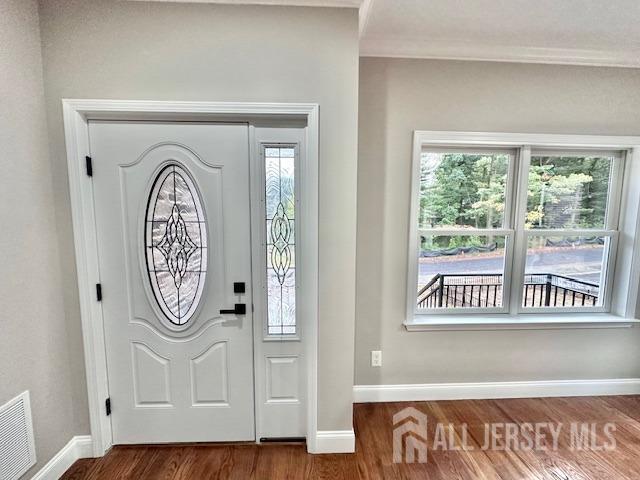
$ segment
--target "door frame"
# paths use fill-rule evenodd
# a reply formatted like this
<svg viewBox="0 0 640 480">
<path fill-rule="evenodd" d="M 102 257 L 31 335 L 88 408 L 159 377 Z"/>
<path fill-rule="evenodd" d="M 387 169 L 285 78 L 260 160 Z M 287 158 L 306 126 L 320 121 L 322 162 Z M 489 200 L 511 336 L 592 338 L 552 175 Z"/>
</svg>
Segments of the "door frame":
<svg viewBox="0 0 640 480">
<path fill-rule="evenodd" d="M 318 352 L 318 229 L 319 105 L 311 103 L 260 103 L 107 100 L 62 99 L 62 103 L 78 285 L 93 454 L 97 457 L 103 456 L 113 444 L 111 423 L 105 412 L 105 402 L 109 395 L 102 305 L 96 298 L 95 284 L 100 283 L 97 237 L 93 196 L 93 182 L 86 172 L 86 157 L 90 155 L 88 122 L 92 120 L 149 121 L 261 121 L 272 121 L 276 124 L 289 120 L 306 122 L 306 131 L 304 163 L 300 169 L 300 214 L 305 220 L 306 228 L 296 237 L 299 241 L 301 274 L 297 292 L 298 312 L 305 317 L 305 349 L 307 377 L 307 448 L 310 453 L 317 452 L 317 374 Z"/>
</svg>

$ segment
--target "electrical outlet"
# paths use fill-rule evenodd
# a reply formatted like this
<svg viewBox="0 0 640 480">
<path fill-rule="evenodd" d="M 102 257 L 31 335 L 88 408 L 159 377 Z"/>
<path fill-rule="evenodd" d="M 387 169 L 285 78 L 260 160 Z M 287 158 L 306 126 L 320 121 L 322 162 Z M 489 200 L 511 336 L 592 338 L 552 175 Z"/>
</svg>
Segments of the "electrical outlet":
<svg viewBox="0 0 640 480">
<path fill-rule="evenodd" d="M 382 364 L 382 353 L 379 349 L 378 351 L 371 351 L 371 366 L 376 367 L 380 367 Z"/>
</svg>

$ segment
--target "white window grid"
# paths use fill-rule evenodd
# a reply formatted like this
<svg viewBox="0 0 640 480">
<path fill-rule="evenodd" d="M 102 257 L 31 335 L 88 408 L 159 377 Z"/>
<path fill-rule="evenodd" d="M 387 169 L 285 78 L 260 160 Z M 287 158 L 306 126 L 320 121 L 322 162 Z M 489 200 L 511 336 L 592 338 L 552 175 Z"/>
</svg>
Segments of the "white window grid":
<svg viewBox="0 0 640 480">
<path fill-rule="evenodd" d="M 620 208 L 626 159 L 631 152 L 626 146 L 604 148 L 579 145 L 568 142 L 550 147 L 544 144 L 513 145 L 508 142 L 469 143 L 473 140 L 449 144 L 441 142 L 423 142 L 416 138 L 414 144 L 411 197 L 407 306 L 408 317 L 440 315 L 495 314 L 509 314 L 606 313 L 611 311 L 612 296 L 619 239 Z M 418 217 L 420 194 L 420 164 L 422 152 L 443 153 L 461 152 L 465 153 L 510 154 L 505 195 L 505 210 L 502 228 L 437 228 L 423 229 L 418 227 Z M 418 270 L 420 238 L 426 235 L 431 236 L 462 235 L 491 236 L 505 236 L 505 248 L 503 274 L 502 305 L 498 307 L 442 307 L 420 308 L 417 304 Z M 561 154 L 567 156 L 604 156 L 612 158 L 612 165 L 604 229 L 568 229 L 564 228 L 542 229 L 526 229 L 525 224 L 527 204 L 528 176 L 532 156 L 539 155 L 555 156 Z M 599 301 L 597 306 L 523 307 L 523 298 L 526 258 L 528 239 L 533 236 L 606 237 Z M 463 139 L 464 133 L 454 132 L 453 136 Z M 471 138 L 479 134 L 470 134 Z"/>
</svg>

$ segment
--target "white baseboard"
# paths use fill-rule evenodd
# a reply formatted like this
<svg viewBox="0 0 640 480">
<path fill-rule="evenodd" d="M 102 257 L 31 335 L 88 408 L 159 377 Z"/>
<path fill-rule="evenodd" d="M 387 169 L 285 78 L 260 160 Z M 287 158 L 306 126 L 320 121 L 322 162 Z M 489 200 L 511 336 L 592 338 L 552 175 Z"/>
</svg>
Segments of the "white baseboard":
<svg viewBox="0 0 640 480">
<path fill-rule="evenodd" d="M 474 399 L 526 398 L 547 397 L 617 395 L 633 395 L 640 394 L 640 378 L 624 379 L 566 380 L 499 382 L 420 384 L 388 385 L 356 385 L 353 389 L 355 403 L 383 402 L 449 400 Z"/>
<path fill-rule="evenodd" d="M 89 458 L 93 457 L 93 445 L 91 436 L 75 436 L 70 440 L 68 444 L 64 447 L 39 471 L 32 477 L 32 480 L 57 480 L 78 460 L 84 458 Z"/>
<path fill-rule="evenodd" d="M 340 431 L 317 431 L 314 450 L 310 453 L 318 454 L 341 453 L 355 453 L 355 435 L 354 430 L 342 430 Z"/>
</svg>

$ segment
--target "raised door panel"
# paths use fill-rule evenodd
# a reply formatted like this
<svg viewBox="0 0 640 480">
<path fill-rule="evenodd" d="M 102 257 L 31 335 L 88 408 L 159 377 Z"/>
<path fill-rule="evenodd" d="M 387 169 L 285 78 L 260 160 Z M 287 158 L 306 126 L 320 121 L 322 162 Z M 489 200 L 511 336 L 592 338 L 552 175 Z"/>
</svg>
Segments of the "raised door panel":
<svg viewBox="0 0 640 480">
<path fill-rule="evenodd" d="M 271 356 L 266 358 L 266 384 L 267 388 L 266 395 L 266 399 L 267 403 L 298 403 L 300 399 L 299 370 L 300 363 L 298 356 Z"/>
<path fill-rule="evenodd" d="M 148 345 L 134 341 L 131 345 L 131 349 L 133 376 L 132 374 L 134 398 L 136 407 L 171 407 L 170 360 L 153 351 Z"/>
<path fill-rule="evenodd" d="M 190 360 L 190 376 L 193 406 L 229 406 L 229 375 L 228 342 L 224 341 L 220 341 L 213 344 L 205 351 L 196 357 Z"/>
</svg>

